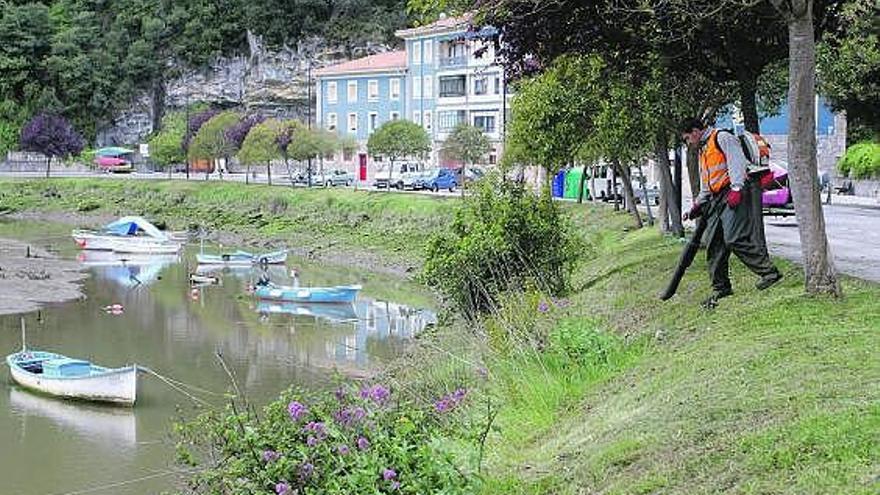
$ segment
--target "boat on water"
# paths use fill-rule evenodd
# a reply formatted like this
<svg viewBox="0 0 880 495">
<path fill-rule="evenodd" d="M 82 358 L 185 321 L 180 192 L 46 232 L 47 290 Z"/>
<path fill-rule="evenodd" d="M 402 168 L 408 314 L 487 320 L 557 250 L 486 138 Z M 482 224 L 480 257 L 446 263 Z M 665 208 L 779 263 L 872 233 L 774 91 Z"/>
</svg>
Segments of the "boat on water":
<svg viewBox="0 0 880 495">
<path fill-rule="evenodd" d="M 205 265 L 244 266 L 248 266 L 262 264 L 282 264 L 286 262 L 288 250 L 282 250 L 260 254 L 256 254 L 241 250 L 230 253 L 212 254 L 199 253 L 197 256 L 197 263 Z"/>
<path fill-rule="evenodd" d="M 353 303 L 362 287 L 359 285 L 327 287 L 298 287 L 270 284 L 259 285 L 255 288 L 254 292 L 257 297 L 262 299 L 301 303 Z"/>
<path fill-rule="evenodd" d="M 91 250 L 104 250 L 125 253 L 156 254 L 174 254 L 181 250 L 185 233 L 164 232 L 142 217 L 132 216 L 127 216 L 105 225 L 101 230 L 73 230 L 72 236 L 77 245 L 82 249 Z"/>
<path fill-rule="evenodd" d="M 24 350 L 6 356 L 6 361 L 13 379 L 19 386 L 57 397 L 111 403 L 133 407 L 136 397 L 138 367 L 134 365 L 118 368 L 109 368 L 98 366 L 88 361 L 77 359 L 46 351 Z"/>
</svg>

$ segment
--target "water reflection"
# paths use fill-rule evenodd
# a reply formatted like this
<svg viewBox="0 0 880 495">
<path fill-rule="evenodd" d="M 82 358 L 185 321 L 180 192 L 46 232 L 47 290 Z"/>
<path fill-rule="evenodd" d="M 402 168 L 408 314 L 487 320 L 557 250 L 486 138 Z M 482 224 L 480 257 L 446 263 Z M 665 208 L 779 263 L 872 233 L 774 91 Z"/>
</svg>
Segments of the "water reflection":
<svg viewBox="0 0 880 495">
<path fill-rule="evenodd" d="M 85 250 L 78 253 L 77 258 L 83 266 L 89 267 L 96 277 L 112 281 L 121 286 L 129 288 L 141 285 L 148 285 L 158 280 L 163 269 L 180 261 L 178 255 L 174 254 L 159 255 L 118 253 L 109 251 L 95 251 Z"/>
<path fill-rule="evenodd" d="M 9 399 L 11 412 L 26 421 L 28 417 L 40 417 L 48 420 L 60 429 L 74 432 L 82 439 L 119 451 L 127 451 L 137 444 L 137 428 L 135 414 L 131 409 L 115 407 L 103 407 L 80 402 L 73 402 L 45 397 L 16 387 L 9 387 Z"/>
</svg>

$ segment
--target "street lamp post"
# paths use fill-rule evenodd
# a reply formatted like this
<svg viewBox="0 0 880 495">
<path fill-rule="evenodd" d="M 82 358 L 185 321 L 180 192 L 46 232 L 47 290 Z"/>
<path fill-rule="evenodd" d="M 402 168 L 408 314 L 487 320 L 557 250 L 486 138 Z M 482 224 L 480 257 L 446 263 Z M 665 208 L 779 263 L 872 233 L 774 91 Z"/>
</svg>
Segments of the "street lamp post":
<svg viewBox="0 0 880 495">
<path fill-rule="evenodd" d="M 311 69 L 312 65 L 311 58 L 309 58 L 307 68 L 307 129 L 311 132 L 311 109 L 312 105 L 311 84 Z M 307 163 L 308 187 L 312 187 L 312 158 L 309 156 Z"/>
</svg>

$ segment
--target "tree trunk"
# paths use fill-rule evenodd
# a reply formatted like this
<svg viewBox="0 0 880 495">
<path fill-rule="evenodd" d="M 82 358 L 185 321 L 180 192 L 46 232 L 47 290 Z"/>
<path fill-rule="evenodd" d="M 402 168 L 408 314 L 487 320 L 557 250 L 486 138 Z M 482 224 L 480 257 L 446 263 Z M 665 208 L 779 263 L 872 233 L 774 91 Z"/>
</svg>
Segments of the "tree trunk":
<svg viewBox="0 0 880 495">
<path fill-rule="evenodd" d="M 392 185 L 393 179 L 394 163 L 394 159 L 390 159 L 389 170 L 389 178 L 388 183 L 386 187 L 387 192 L 390 192 Z"/>
<path fill-rule="evenodd" d="M 586 175 L 588 167 L 587 165 L 584 165 L 582 169 L 582 174 L 578 185 L 577 202 L 582 205 L 584 196 L 583 192 L 586 181 Z"/>
<path fill-rule="evenodd" d="M 617 186 L 618 170 L 616 165 L 612 165 L 612 173 L 611 190 L 609 193 L 613 201 L 614 205 L 614 210 L 619 212 L 620 208 L 619 199 L 617 193 Z"/>
<path fill-rule="evenodd" d="M 273 185 L 272 184 L 271 179 L 271 161 L 267 161 L 267 181 L 269 186 Z"/>
<path fill-rule="evenodd" d="M 250 163 L 247 163 L 246 166 L 246 184 L 249 184 L 250 168 Z"/>
<path fill-rule="evenodd" d="M 594 204 L 598 201 L 598 197 L 596 189 L 596 172 L 600 168 L 594 165 L 591 168 L 591 181 L 590 194 L 591 200 Z"/>
<path fill-rule="evenodd" d="M 699 163 L 699 148 L 696 146 L 687 146 L 686 162 L 691 192 L 691 200 L 695 199 L 699 195 L 701 184 L 700 180 Z"/>
<path fill-rule="evenodd" d="M 794 0 L 788 4 L 794 6 L 789 19 L 789 90 L 788 99 L 790 107 L 788 156 L 790 167 L 789 171 L 804 263 L 806 291 L 811 294 L 826 293 L 839 296 L 841 291 L 827 238 L 818 182 L 815 133 L 815 116 L 814 112 L 816 75 L 812 0 Z"/>
<path fill-rule="evenodd" d="M 461 195 L 463 199 L 465 197 L 466 171 L 466 162 L 462 161 L 462 174 Z"/>
<path fill-rule="evenodd" d="M 620 177 L 624 191 L 625 203 L 626 208 L 632 215 L 637 229 L 641 229 L 643 226 L 643 222 L 636 206 L 633 188 L 630 175 L 628 171 L 628 167 L 623 167 L 616 159 L 614 162 L 614 167 Z"/>
<path fill-rule="evenodd" d="M 759 121 L 756 98 L 757 88 L 757 81 L 755 76 L 749 75 L 740 80 L 738 85 L 741 109 L 745 130 L 754 133 L 759 133 Z"/>
<path fill-rule="evenodd" d="M 47 157 L 46 177 L 47 178 L 51 177 L 50 176 L 50 171 L 51 161 L 52 157 L 50 156 Z"/>
<path fill-rule="evenodd" d="M 661 223 L 661 229 L 666 232 L 670 232 L 678 236 L 683 235 L 683 229 L 681 215 L 680 204 L 678 203 L 676 190 L 671 173 L 668 152 L 668 138 L 665 133 L 660 132 L 655 140 L 655 158 L 660 174 L 660 188 L 661 206 L 661 211 L 665 207 L 666 215 Z"/>
<path fill-rule="evenodd" d="M 649 225 L 652 226 L 654 225 L 654 217 L 653 217 L 650 203 L 650 199 L 647 192 L 646 176 L 644 174 L 641 164 L 639 166 L 640 180 L 640 184 L 642 192 L 645 202 L 646 211 Z M 637 206 L 634 202 L 633 208 L 637 208 Z"/>
<path fill-rule="evenodd" d="M 675 191 L 675 203 L 678 210 L 680 213 L 682 210 L 682 194 L 683 190 L 682 173 L 682 150 L 680 145 L 675 148 L 674 174 L 673 176 Z M 683 229 L 680 235 L 683 236 Z"/>
</svg>

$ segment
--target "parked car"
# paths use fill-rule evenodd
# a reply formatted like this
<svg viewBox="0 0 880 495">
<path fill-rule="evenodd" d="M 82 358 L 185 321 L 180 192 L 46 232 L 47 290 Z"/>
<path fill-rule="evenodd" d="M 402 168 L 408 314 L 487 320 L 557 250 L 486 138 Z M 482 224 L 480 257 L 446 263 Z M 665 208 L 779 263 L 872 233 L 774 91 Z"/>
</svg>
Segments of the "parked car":
<svg viewBox="0 0 880 495">
<path fill-rule="evenodd" d="M 355 180 L 355 173 L 339 169 L 329 171 L 325 178 L 327 185 L 332 186 L 351 186 Z"/>
<path fill-rule="evenodd" d="M 412 190 L 417 190 L 424 189 L 424 181 L 430 176 L 433 171 L 416 171 L 403 173 L 400 178 L 394 186 L 401 190 L 411 189 Z"/>
<path fill-rule="evenodd" d="M 437 192 L 441 189 L 447 189 L 452 193 L 458 185 L 458 183 L 453 172 L 445 168 L 441 168 L 430 171 L 421 180 L 421 188 L 430 190 L 433 192 Z"/>
<path fill-rule="evenodd" d="M 374 178 L 373 185 L 378 188 L 397 187 L 399 181 L 405 173 L 421 171 L 425 168 L 420 162 L 397 162 L 393 164 L 393 171 L 390 162 L 379 164 L 379 169 Z"/>
<path fill-rule="evenodd" d="M 646 201 L 653 205 L 659 205 L 660 201 L 660 195 L 659 186 L 655 184 L 648 187 L 643 191 L 640 185 L 632 184 L 635 189 L 634 194 L 636 202 L 640 204 L 645 204 Z"/>
<path fill-rule="evenodd" d="M 789 187 L 787 166 L 786 162 L 771 161 L 770 166 L 770 171 L 773 175 L 774 179 L 773 184 L 762 192 L 762 204 L 764 215 L 777 216 L 791 216 L 795 214 L 792 194 Z"/>
<path fill-rule="evenodd" d="M 482 168 L 475 166 L 466 166 L 464 169 L 464 178 L 462 178 L 462 168 L 455 169 L 454 172 L 457 184 L 461 184 L 463 183 L 468 184 L 479 180 L 485 176 L 485 172 Z"/>
</svg>

